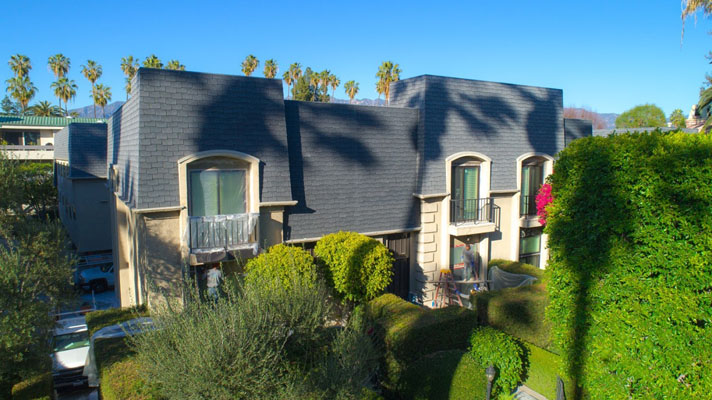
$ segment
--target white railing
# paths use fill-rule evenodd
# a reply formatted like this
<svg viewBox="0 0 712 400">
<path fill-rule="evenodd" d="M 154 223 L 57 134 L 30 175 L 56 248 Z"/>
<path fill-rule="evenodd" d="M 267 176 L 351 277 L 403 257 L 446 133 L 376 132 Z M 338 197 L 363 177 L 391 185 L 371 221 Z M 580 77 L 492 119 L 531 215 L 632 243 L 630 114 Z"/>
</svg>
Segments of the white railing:
<svg viewBox="0 0 712 400">
<path fill-rule="evenodd" d="M 45 146 L 39 145 L 0 145 L 0 150 L 2 151 L 11 158 L 22 160 L 50 160 L 54 158 L 54 146 L 46 145 Z"/>
<path fill-rule="evenodd" d="M 255 233 L 255 227 L 258 220 L 259 213 L 247 213 L 241 214 L 206 216 L 189 217 L 189 241 L 191 252 L 196 253 L 202 252 L 227 251 L 240 249 L 256 242 Z"/>
</svg>

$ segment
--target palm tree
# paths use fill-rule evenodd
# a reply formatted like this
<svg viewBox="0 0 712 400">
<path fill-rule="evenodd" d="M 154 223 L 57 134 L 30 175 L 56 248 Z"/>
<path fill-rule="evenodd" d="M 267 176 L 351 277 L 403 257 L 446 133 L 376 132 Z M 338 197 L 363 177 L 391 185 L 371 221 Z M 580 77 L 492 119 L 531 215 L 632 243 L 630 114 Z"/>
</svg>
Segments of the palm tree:
<svg viewBox="0 0 712 400">
<path fill-rule="evenodd" d="M 82 73 L 91 83 L 92 87 L 92 91 L 91 98 L 96 99 L 95 83 L 101 76 L 103 72 L 101 65 L 92 60 L 88 60 L 86 65 L 82 65 Z M 96 118 L 96 101 L 93 105 L 93 110 L 94 118 Z"/>
<path fill-rule="evenodd" d="M 125 85 L 126 93 L 127 102 L 131 91 L 131 82 L 137 71 L 139 67 L 138 59 L 137 61 L 131 55 L 127 57 L 123 57 L 121 61 L 121 71 L 125 74 L 126 78 L 126 87 Z"/>
<path fill-rule="evenodd" d="M 98 84 L 96 87 L 95 94 L 93 97 L 94 103 L 98 105 L 102 108 L 103 117 L 106 118 L 105 107 L 109 101 L 111 101 L 112 96 L 110 87 L 106 86 L 102 84 Z"/>
<path fill-rule="evenodd" d="M 21 105 L 21 114 L 25 113 L 29 101 L 35 96 L 37 89 L 26 74 L 21 77 L 17 76 L 9 79 L 6 81 L 7 85 L 7 92 Z"/>
<path fill-rule="evenodd" d="M 375 76 L 379 78 L 380 88 L 379 88 L 377 84 L 377 90 L 380 89 L 383 91 L 379 93 L 379 97 L 381 93 L 385 94 L 385 104 L 387 107 L 389 102 L 390 88 L 390 83 L 398 81 L 400 73 L 402 72 L 398 65 L 390 61 L 384 61 L 379 68 L 379 72 Z"/>
<path fill-rule="evenodd" d="M 385 93 L 385 85 L 384 81 L 385 80 L 379 79 L 376 84 L 376 90 L 378 94 L 378 100 L 380 100 L 380 96 Z"/>
<path fill-rule="evenodd" d="M 287 71 L 283 73 L 282 78 L 287 85 L 288 85 L 287 98 L 289 98 L 290 88 L 290 87 L 292 83 L 292 77 L 290 71 Z"/>
<path fill-rule="evenodd" d="M 355 96 L 359 91 L 359 84 L 353 80 L 351 80 L 346 82 L 344 86 L 345 90 L 345 93 L 349 96 L 350 100 L 350 104 L 352 103 Z"/>
<path fill-rule="evenodd" d="M 276 76 L 278 71 L 278 67 L 277 62 L 272 59 L 270 59 L 266 61 L 265 60 L 265 64 L 263 72 L 265 77 L 270 79 L 275 77 Z"/>
<path fill-rule="evenodd" d="M 27 56 L 19 54 L 11 56 L 10 60 L 8 63 L 10 67 L 15 74 L 15 76 L 21 78 L 27 75 L 32 68 L 30 60 Z"/>
<path fill-rule="evenodd" d="M 258 67 L 259 63 L 259 61 L 254 55 L 250 54 L 246 58 L 242 63 L 242 71 L 245 75 L 246 76 L 250 76 L 254 70 Z"/>
<path fill-rule="evenodd" d="M 291 64 L 289 68 L 289 72 L 291 77 L 291 79 L 294 84 L 292 88 L 292 98 L 294 98 L 294 94 L 297 80 L 302 76 L 301 64 L 295 62 L 295 63 Z"/>
<path fill-rule="evenodd" d="M 170 60 L 166 65 L 166 69 L 172 70 L 185 71 L 186 67 L 177 60 Z"/>
<path fill-rule="evenodd" d="M 57 81 L 52 84 L 51 87 L 54 91 L 55 95 L 60 99 L 60 107 L 61 105 L 61 101 L 65 101 L 65 115 L 68 115 L 68 101 L 69 101 L 75 98 L 77 89 L 78 88 L 74 80 L 70 80 L 66 77 L 62 77 Z"/>
<path fill-rule="evenodd" d="M 42 101 L 30 107 L 28 111 L 33 115 L 38 116 L 44 116 L 48 117 L 53 116 L 62 116 L 62 111 L 60 107 L 55 106 L 51 105 L 51 103 L 47 101 Z"/>
<path fill-rule="evenodd" d="M 143 67 L 148 68 L 154 68 L 159 69 L 163 68 L 163 65 L 159 58 L 154 54 L 152 54 L 152 55 L 146 58 L 143 62 Z"/>
<path fill-rule="evenodd" d="M 53 73 L 57 79 L 64 77 L 68 72 L 70 68 L 71 63 L 70 59 L 66 57 L 63 54 L 59 53 L 55 55 L 48 58 L 48 67 Z"/>
<path fill-rule="evenodd" d="M 332 91 L 332 102 L 335 97 L 335 90 L 340 84 L 341 83 L 339 78 L 336 76 L 332 74 L 329 77 L 330 87 L 331 85 Z"/>
</svg>

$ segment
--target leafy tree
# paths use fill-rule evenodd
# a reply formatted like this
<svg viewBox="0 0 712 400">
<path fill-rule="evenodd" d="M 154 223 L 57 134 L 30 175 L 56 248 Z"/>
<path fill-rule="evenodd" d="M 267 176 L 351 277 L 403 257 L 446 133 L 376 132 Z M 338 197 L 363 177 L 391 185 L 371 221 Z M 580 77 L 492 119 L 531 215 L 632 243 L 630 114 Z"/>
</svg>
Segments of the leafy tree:
<svg viewBox="0 0 712 400">
<path fill-rule="evenodd" d="M 154 54 L 153 54 L 149 56 L 143 61 L 143 67 L 148 68 L 154 68 L 159 69 L 163 68 L 163 64 L 158 57 Z"/>
<path fill-rule="evenodd" d="M 20 110 L 20 114 L 24 114 L 28 104 L 35 95 L 38 90 L 30 80 L 28 75 L 26 75 L 10 78 L 6 81 L 7 85 L 7 90 L 10 94 L 19 104 L 21 108 Z"/>
<path fill-rule="evenodd" d="M 292 100 L 309 101 L 317 101 L 318 97 L 318 74 L 312 71 L 310 67 L 307 67 L 303 74 L 299 68 L 298 74 L 299 73 L 298 77 L 294 82 L 293 93 Z"/>
<path fill-rule="evenodd" d="M 2 101 L 1 104 L 2 111 L 4 114 L 15 115 L 19 115 L 21 112 L 21 106 L 17 103 L 12 101 L 9 97 L 5 96 Z"/>
<path fill-rule="evenodd" d="M 332 75 L 329 70 L 323 70 L 318 74 L 317 79 L 317 86 L 316 90 L 318 94 L 317 101 L 325 102 L 329 102 L 330 100 L 328 93 L 330 82 Z"/>
<path fill-rule="evenodd" d="M 387 106 L 389 103 L 390 87 L 390 83 L 398 81 L 400 78 L 400 73 L 402 72 L 398 65 L 390 61 L 384 61 L 379 68 L 376 76 L 379 80 L 380 85 L 377 83 L 377 90 L 379 90 L 379 96 L 382 92 L 385 96 L 385 105 Z"/>
<path fill-rule="evenodd" d="M 270 78 L 271 79 L 275 77 L 277 75 L 278 71 L 278 66 L 275 60 L 271 59 L 270 59 L 266 61 L 265 62 L 263 73 L 266 78 Z"/>
<path fill-rule="evenodd" d="M 166 69 L 172 70 L 185 71 L 186 67 L 177 60 L 170 60 L 166 65 Z"/>
<path fill-rule="evenodd" d="M 51 117 L 49 116 L 63 116 L 63 112 L 60 107 L 51 105 L 48 101 L 42 101 L 37 103 L 28 109 L 30 115 Z"/>
<path fill-rule="evenodd" d="M 51 87 L 54 91 L 55 94 L 60 100 L 65 102 L 65 115 L 68 115 L 68 101 L 75 99 L 77 88 L 78 88 L 74 80 L 70 80 L 66 77 L 62 77 L 57 81 L 52 83 Z M 61 107 L 61 101 L 60 104 Z"/>
<path fill-rule="evenodd" d="M 258 66 L 259 64 L 259 60 L 253 55 L 251 54 L 246 57 L 246 59 L 242 62 L 241 67 L 242 65 L 242 71 L 245 75 L 246 76 L 250 76 Z"/>
<path fill-rule="evenodd" d="M 712 14 L 712 0 L 683 0 L 683 5 L 684 5 L 681 16 L 683 30 L 682 32 L 684 36 L 684 24 L 686 19 L 690 16 L 695 15 L 699 10 L 703 11 L 704 15 L 708 16 Z"/>
<path fill-rule="evenodd" d="M 101 76 L 103 72 L 101 65 L 92 60 L 88 60 L 86 65 L 82 65 L 82 73 L 90 82 L 92 86 L 92 91 L 91 95 L 92 99 L 96 99 L 96 92 L 95 83 Z M 96 101 L 94 101 L 93 106 L 93 110 L 94 118 L 96 118 Z"/>
<path fill-rule="evenodd" d="M 15 76 L 21 78 L 27 75 L 32 68 L 30 60 L 26 55 L 17 54 L 13 55 L 8 63 Z"/>
<path fill-rule="evenodd" d="M 126 93 L 127 102 L 131 91 L 131 82 L 137 71 L 139 67 L 138 60 L 135 60 L 133 56 L 129 55 L 128 57 L 123 57 L 121 61 L 121 69 L 126 77 L 126 83 L 125 87 Z"/>
<path fill-rule="evenodd" d="M 670 115 L 669 120 L 673 127 L 680 128 L 685 128 L 686 126 L 686 119 L 681 109 L 675 109 Z"/>
<path fill-rule="evenodd" d="M 37 207 L 27 205 L 35 202 L 38 192 L 38 185 L 54 191 L 50 164 L 27 166 L 18 161 L 7 159 L 0 152 L 0 209 L 0 254 L 0 333 L 0 397 L 7 398 L 12 384 L 33 373 L 47 358 L 49 340 L 54 323 L 52 313 L 61 304 L 74 298 L 71 286 L 71 259 L 68 255 L 68 241 L 60 222 L 42 219 Z"/>
<path fill-rule="evenodd" d="M 329 77 L 329 85 L 331 86 L 332 90 L 332 99 L 333 99 L 335 94 L 335 90 L 341 83 L 340 79 L 336 76 L 332 74 Z"/>
<path fill-rule="evenodd" d="M 102 110 L 103 117 L 106 118 L 105 107 L 112 97 L 111 88 L 102 84 L 97 84 L 95 92 L 93 99 L 95 104 L 101 106 Z"/>
<path fill-rule="evenodd" d="M 67 57 L 60 53 L 55 55 L 48 58 L 48 68 L 52 71 L 56 78 L 60 78 L 65 76 L 68 72 L 71 64 L 71 60 Z"/>
<path fill-rule="evenodd" d="M 385 82 L 382 80 L 378 80 L 376 84 L 376 90 L 378 94 L 378 100 L 380 100 L 381 94 L 382 96 L 385 92 Z"/>
<path fill-rule="evenodd" d="M 346 82 L 344 86 L 345 92 L 348 96 L 350 100 L 350 103 L 352 103 L 354 98 L 359 91 L 359 84 L 353 80 L 351 80 Z"/>
<path fill-rule="evenodd" d="M 653 127 L 662 127 L 666 126 L 666 119 L 662 110 L 653 104 L 646 104 L 644 105 L 640 105 L 624 112 L 616 118 L 615 124 L 617 128 L 630 128 Z"/>
</svg>

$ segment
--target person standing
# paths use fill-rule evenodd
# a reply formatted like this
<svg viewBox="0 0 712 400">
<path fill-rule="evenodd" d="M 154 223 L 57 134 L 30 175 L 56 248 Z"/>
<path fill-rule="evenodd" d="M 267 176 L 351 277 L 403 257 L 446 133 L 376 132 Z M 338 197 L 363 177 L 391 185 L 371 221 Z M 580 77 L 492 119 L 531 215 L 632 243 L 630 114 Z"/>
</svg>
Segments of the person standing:
<svg viewBox="0 0 712 400">
<path fill-rule="evenodd" d="M 216 263 L 211 265 L 211 267 L 206 273 L 207 282 L 208 296 L 210 298 L 214 301 L 217 301 L 219 296 L 219 286 L 222 279 L 222 271 L 218 269 L 218 264 Z"/>
<path fill-rule="evenodd" d="M 465 245 L 465 249 L 462 254 L 462 260 L 464 264 L 464 280 L 469 280 L 472 276 L 478 281 L 478 273 L 476 269 L 476 265 L 477 255 L 471 245 L 469 243 Z"/>
</svg>

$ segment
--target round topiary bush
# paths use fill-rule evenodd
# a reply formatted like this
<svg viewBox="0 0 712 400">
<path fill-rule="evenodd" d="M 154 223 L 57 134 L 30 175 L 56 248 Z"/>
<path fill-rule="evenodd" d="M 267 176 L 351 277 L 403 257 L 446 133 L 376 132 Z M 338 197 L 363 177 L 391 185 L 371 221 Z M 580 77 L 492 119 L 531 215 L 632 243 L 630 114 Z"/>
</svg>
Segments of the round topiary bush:
<svg viewBox="0 0 712 400">
<path fill-rule="evenodd" d="M 514 338 L 507 334 L 490 327 L 481 327 L 474 330 L 470 339 L 470 353 L 476 362 L 483 366 L 493 365 L 496 370 L 496 374 L 493 384 L 493 390 L 498 393 L 508 393 L 512 391 L 520 380 L 523 370 L 523 351 L 521 346 Z"/>
<path fill-rule="evenodd" d="M 370 300 L 381 294 L 392 281 L 392 265 L 394 260 L 389 250 L 382 244 L 374 239 L 355 232 L 339 232 L 325 236 L 317 242 L 314 251 L 320 262 L 323 265 L 330 283 L 338 293 L 348 300 L 360 302 Z"/>
<path fill-rule="evenodd" d="M 264 253 L 255 258 L 249 260 L 245 267 L 247 274 L 245 279 L 250 282 L 257 280 L 275 280 L 288 289 L 296 277 L 305 278 L 310 282 L 314 282 L 318 279 L 317 272 L 317 268 L 313 258 L 310 254 L 301 248 L 283 244 L 279 244 L 269 248 L 266 253 Z"/>
</svg>

